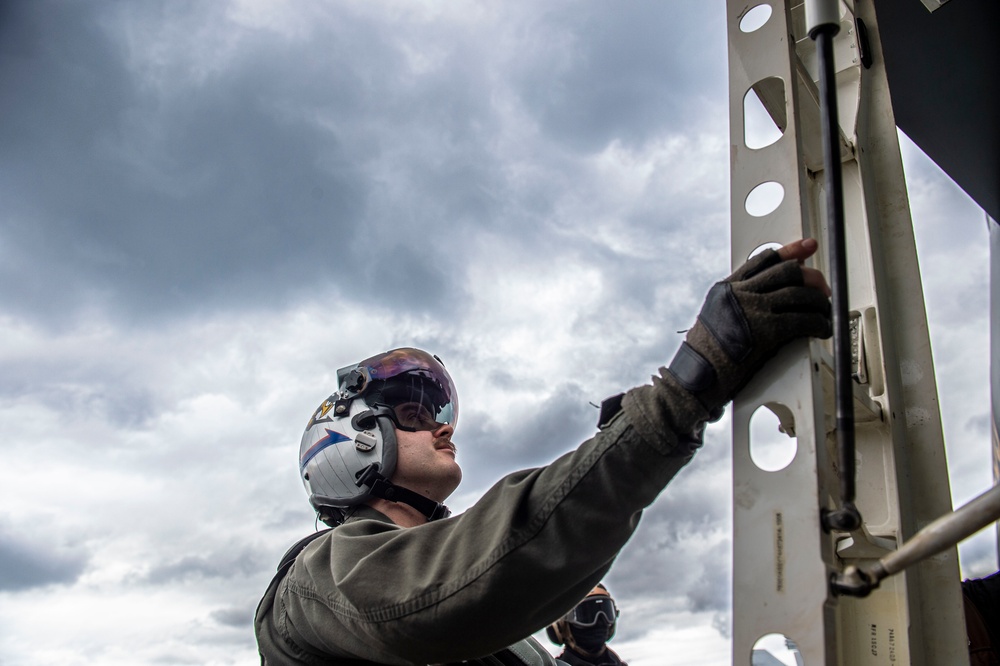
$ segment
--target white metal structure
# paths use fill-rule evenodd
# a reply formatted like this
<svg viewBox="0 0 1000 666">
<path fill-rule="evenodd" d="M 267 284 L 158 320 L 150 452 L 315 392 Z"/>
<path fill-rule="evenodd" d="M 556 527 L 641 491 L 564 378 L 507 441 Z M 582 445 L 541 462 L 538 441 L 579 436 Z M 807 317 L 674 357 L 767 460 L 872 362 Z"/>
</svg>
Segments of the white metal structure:
<svg viewBox="0 0 1000 666">
<path fill-rule="evenodd" d="M 825 533 L 821 525 L 821 511 L 838 507 L 838 473 L 834 439 L 832 363 L 828 343 L 804 342 L 789 347 L 738 396 L 734 406 L 734 497 L 733 664 L 750 665 L 753 646 L 765 635 L 782 634 L 795 643 L 805 666 L 907 664 L 960 666 L 968 662 L 957 553 L 953 548 L 885 581 L 865 599 L 832 594 L 829 577 L 849 564 L 867 564 L 899 547 L 925 525 L 951 510 L 950 490 L 922 290 L 895 125 L 881 53 L 877 18 L 872 0 L 840 2 L 841 28 L 834 43 L 849 276 L 849 304 L 854 320 L 857 505 L 864 524 L 852 533 Z M 738 266 L 759 246 L 811 236 L 823 247 L 827 238 L 815 46 L 805 33 L 804 5 L 798 0 L 727 1 L 730 68 L 732 265 Z M 773 471 L 763 470 L 750 429 L 756 412 L 768 409 L 775 414 L 796 449 L 788 465 Z M 759 132 L 754 122 L 765 110 L 770 132 Z M 826 270 L 824 257 L 814 263 Z"/>
</svg>

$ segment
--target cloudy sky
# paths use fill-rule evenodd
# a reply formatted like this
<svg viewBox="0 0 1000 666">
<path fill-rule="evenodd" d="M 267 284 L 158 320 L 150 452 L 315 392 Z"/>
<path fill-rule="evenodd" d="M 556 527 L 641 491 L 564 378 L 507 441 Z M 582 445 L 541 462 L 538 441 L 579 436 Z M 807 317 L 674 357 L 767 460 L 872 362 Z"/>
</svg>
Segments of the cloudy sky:
<svg viewBox="0 0 1000 666">
<path fill-rule="evenodd" d="M 502 473 L 552 460 L 592 432 L 597 411 L 588 404 L 640 383 L 672 355 L 710 283 L 728 273 L 728 96 L 724 2 L 632 1 L 621 3 L 376 0 L 332 2 L 6 0 L 0 7 L 0 662 L 6 665 L 255 664 L 251 614 L 282 552 L 315 525 L 295 467 L 299 437 L 312 409 L 332 391 L 336 368 L 392 346 L 418 346 L 442 355 L 462 392 L 462 420 L 456 438 L 467 479 L 449 504 L 465 509 Z M 724 663 L 729 659 L 731 528 L 729 435 L 727 418 L 711 429 L 704 450 L 647 514 L 607 581 L 624 611 L 616 647 L 633 666 Z M 986 228 L 983 212 L 903 136 L 903 149 L 928 304 L 955 501 L 958 505 L 990 487 Z M 985 575 L 997 567 L 992 534 L 981 534 L 960 548 L 964 575 Z"/>
</svg>

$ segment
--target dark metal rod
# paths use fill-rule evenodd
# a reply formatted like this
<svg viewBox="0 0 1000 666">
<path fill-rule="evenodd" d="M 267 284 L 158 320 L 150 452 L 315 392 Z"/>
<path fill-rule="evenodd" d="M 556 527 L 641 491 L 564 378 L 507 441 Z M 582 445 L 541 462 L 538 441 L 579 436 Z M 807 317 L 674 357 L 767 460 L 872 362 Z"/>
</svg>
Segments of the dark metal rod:
<svg viewBox="0 0 1000 666">
<path fill-rule="evenodd" d="M 840 489 L 840 516 L 835 518 L 831 526 L 837 529 L 855 529 L 861 522 L 854 505 L 855 493 L 855 433 L 852 361 L 848 299 L 847 258 L 843 204 L 843 189 L 833 47 L 833 40 L 840 27 L 835 24 L 823 24 L 810 33 L 817 46 L 819 69 L 820 120 L 822 130 L 828 235 L 829 266 L 832 294 L 832 309 L 837 443 Z"/>
</svg>

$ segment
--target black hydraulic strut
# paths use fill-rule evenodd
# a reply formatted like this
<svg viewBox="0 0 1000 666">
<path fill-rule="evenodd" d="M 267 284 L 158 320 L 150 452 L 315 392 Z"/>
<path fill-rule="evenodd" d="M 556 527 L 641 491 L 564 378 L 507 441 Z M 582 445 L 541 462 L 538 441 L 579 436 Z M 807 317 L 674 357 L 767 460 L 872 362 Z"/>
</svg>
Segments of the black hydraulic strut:
<svg viewBox="0 0 1000 666">
<path fill-rule="evenodd" d="M 861 525 L 861 517 L 855 505 L 855 432 L 851 342 L 849 326 L 848 290 L 840 141 L 833 47 L 834 36 L 839 32 L 839 1 L 814 0 L 805 4 L 810 27 L 809 35 L 816 43 L 819 68 L 819 102 L 823 149 L 828 233 L 829 271 L 831 283 L 835 389 L 836 431 L 840 488 L 840 506 L 836 509 L 823 511 L 822 522 L 825 530 L 852 531 Z"/>
</svg>

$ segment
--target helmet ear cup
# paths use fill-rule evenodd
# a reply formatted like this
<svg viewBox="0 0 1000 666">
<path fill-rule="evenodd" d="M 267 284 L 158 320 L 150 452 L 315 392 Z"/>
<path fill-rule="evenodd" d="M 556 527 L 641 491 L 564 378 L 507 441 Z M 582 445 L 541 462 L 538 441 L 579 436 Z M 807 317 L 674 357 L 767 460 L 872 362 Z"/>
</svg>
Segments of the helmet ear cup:
<svg viewBox="0 0 1000 666">
<path fill-rule="evenodd" d="M 381 473 L 387 478 L 391 478 L 395 470 L 397 462 L 397 442 L 396 431 L 391 419 L 385 417 L 376 419 L 379 430 L 383 440 L 383 447 Z"/>
<path fill-rule="evenodd" d="M 562 635 L 561 626 L 562 622 L 559 621 L 546 627 L 546 633 L 551 642 L 557 645 L 563 645 L 565 641 Z"/>
</svg>

